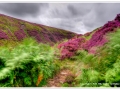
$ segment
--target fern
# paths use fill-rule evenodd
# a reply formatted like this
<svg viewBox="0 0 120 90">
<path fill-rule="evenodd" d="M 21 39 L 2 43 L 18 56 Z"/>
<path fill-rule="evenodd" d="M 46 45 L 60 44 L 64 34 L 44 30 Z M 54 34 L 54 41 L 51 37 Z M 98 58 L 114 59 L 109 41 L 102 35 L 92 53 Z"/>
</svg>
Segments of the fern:
<svg viewBox="0 0 120 90">
<path fill-rule="evenodd" d="M 4 79 L 8 78 L 10 79 L 9 82 L 5 82 L 4 84 L 11 83 L 8 85 L 13 84 L 10 86 L 36 86 L 37 79 L 39 74 L 43 74 L 43 78 L 39 85 L 43 86 L 42 85 L 41 83 L 46 82 L 47 79 L 52 76 L 57 67 L 56 64 L 53 63 L 55 58 L 54 53 L 54 49 L 48 45 L 41 44 L 37 44 L 33 39 L 25 39 L 22 43 L 14 48 L 15 49 L 10 50 L 6 47 L 2 48 L 0 48 L 1 52 L 0 55 L 0 59 L 3 65 L 1 69 L 0 67 L 0 81 L 4 80 Z M 0 85 L 2 85 L 1 83 Z"/>
<path fill-rule="evenodd" d="M 120 75 L 119 77 L 120 73 L 120 59 L 117 59 L 116 63 L 114 63 L 113 68 L 107 71 L 105 77 L 107 83 L 119 83 L 120 81 Z"/>
<path fill-rule="evenodd" d="M 97 51 L 97 54 L 93 55 L 95 56 L 88 54 L 88 53 L 84 55 L 85 54 L 81 54 L 81 52 L 78 54 L 76 54 L 76 57 L 85 64 L 83 68 L 82 73 L 78 78 L 78 82 L 81 84 L 78 86 L 83 86 L 81 87 L 88 86 L 92 87 L 94 86 L 107 87 L 114 86 L 114 87 L 118 86 L 119 88 L 120 84 L 120 75 L 119 77 L 120 73 L 120 44 L 120 29 L 116 30 L 116 32 L 109 34 L 107 36 L 109 40 L 109 42 L 107 43 Z M 99 85 L 100 84 L 96 85 L 90 84 L 91 83 L 102 83 Z M 113 83 L 117 83 L 117 85 L 116 85 Z M 92 70 L 90 69 L 88 68 L 92 68 Z M 87 65 L 87 69 L 86 67 Z"/>
<path fill-rule="evenodd" d="M 77 79 L 80 79 L 80 86 L 84 87 L 89 86 L 100 86 L 98 84 L 100 77 L 100 73 L 95 70 L 91 69 L 82 69 L 82 75 L 78 77 L 80 78 Z"/>
</svg>

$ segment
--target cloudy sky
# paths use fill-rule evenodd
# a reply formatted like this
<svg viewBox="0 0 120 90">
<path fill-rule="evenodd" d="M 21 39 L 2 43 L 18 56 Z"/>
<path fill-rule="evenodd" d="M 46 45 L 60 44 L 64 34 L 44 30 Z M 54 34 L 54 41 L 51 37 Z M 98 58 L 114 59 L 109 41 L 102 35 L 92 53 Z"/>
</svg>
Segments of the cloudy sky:
<svg viewBox="0 0 120 90">
<path fill-rule="evenodd" d="M 38 23 L 42 24 L 59 28 L 71 31 L 76 33 L 83 34 L 103 25 L 108 21 L 109 21 L 113 20 L 118 13 L 120 13 L 120 3 L 0 3 L 0 12 L 1 14 L 5 14 L 11 16 L 25 20 L 36 23 Z"/>
</svg>

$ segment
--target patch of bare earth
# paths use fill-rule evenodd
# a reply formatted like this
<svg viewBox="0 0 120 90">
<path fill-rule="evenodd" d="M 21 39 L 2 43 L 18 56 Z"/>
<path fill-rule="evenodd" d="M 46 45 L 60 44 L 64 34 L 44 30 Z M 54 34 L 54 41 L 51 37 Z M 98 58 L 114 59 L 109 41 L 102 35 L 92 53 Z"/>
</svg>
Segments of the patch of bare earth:
<svg viewBox="0 0 120 90">
<path fill-rule="evenodd" d="M 69 83 L 69 84 L 73 82 L 75 77 L 75 75 L 68 69 L 64 69 L 62 70 L 58 73 L 51 79 L 48 80 L 48 85 L 47 83 L 46 87 L 62 87 L 60 86 L 64 83 Z"/>
</svg>

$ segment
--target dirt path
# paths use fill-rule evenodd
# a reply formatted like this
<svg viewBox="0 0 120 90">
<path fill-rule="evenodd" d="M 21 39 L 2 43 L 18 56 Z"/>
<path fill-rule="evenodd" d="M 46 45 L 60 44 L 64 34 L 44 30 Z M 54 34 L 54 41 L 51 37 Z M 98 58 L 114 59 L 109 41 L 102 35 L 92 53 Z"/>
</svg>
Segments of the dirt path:
<svg viewBox="0 0 120 90">
<path fill-rule="evenodd" d="M 75 76 L 69 69 L 65 69 L 63 70 L 62 70 L 53 77 L 53 79 L 49 79 L 48 82 L 49 83 L 45 86 L 48 87 L 62 87 L 62 86 L 63 83 L 67 83 L 71 84 L 74 80 Z"/>
</svg>

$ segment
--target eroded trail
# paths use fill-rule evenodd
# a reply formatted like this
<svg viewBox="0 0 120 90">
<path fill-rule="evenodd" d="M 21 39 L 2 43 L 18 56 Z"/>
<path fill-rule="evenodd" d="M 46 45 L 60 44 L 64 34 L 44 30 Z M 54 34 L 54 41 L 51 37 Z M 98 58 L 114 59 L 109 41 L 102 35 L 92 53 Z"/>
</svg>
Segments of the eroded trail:
<svg viewBox="0 0 120 90">
<path fill-rule="evenodd" d="M 68 83 L 69 84 L 73 83 L 76 76 L 68 69 L 62 69 L 64 70 L 60 70 L 60 72 L 56 74 L 53 78 L 48 80 L 48 85 L 47 83 L 46 87 L 61 87 L 64 83 Z"/>
<path fill-rule="evenodd" d="M 44 86 L 46 87 L 72 87 L 76 86 L 76 82 L 77 84 L 76 79 L 80 74 L 81 76 L 81 66 L 82 68 L 84 64 L 81 62 L 77 60 L 75 61 L 70 60 L 67 60 L 63 61 L 62 62 L 60 61 L 58 62 L 60 66 L 60 68 L 59 72 L 56 73 L 53 78 L 49 79 L 48 80 L 47 85 Z"/>
</svg>

